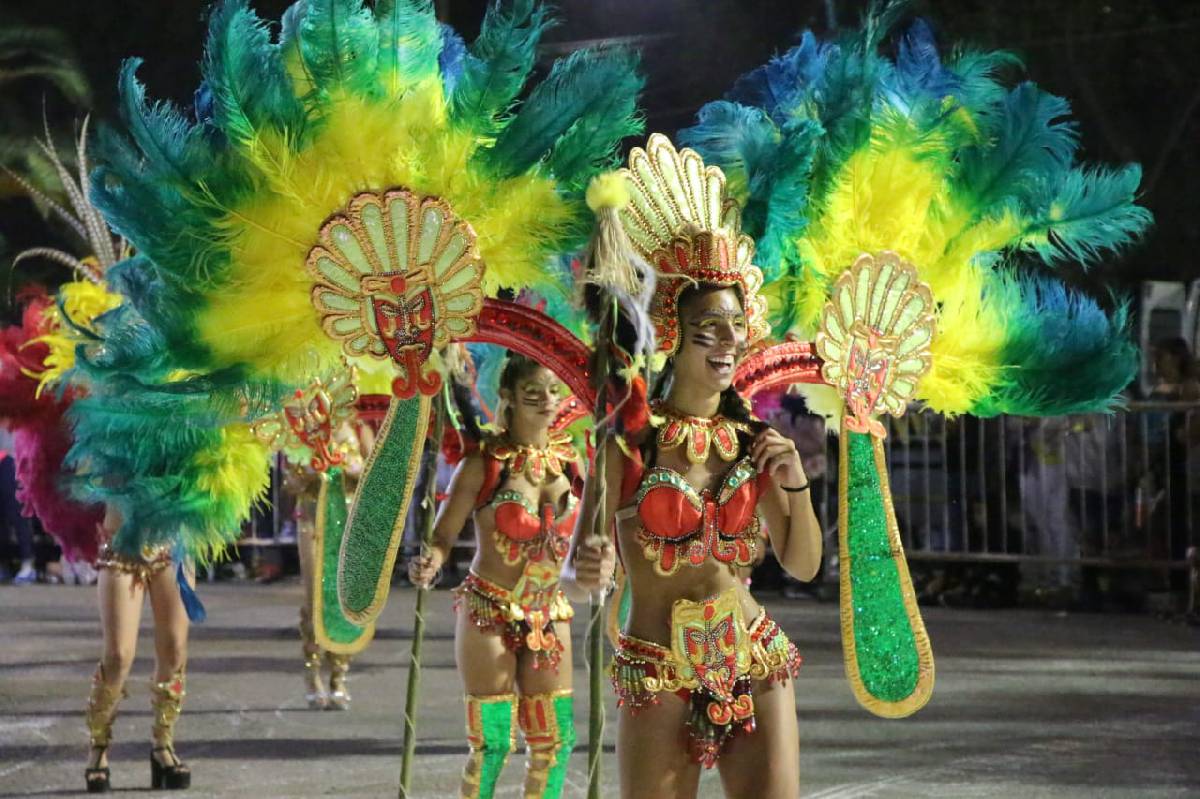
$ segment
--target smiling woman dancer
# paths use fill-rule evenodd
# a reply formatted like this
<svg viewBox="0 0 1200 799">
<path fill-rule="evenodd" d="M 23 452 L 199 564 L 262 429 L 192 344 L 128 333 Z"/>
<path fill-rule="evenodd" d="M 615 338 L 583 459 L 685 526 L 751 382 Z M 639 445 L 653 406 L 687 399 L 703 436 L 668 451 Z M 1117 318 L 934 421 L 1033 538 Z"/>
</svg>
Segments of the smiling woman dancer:
<svg viewBox="0 0 1200 799">
<path fill-rule="evenodd" d="M 573 611 L 558 587 L 560 565 L 568 547 L 577 507 L 571 484 L 578 470 L 569 435 L 550 430 L 566 390 L 547 368 L 519 355 L 509 354 L 500 379 L 499 435 L 484 440 L 479 451 L 465 458 L 450 483 L 449 496 L 439 511 L 431 551 L 410 564 L 410 576 L 417 585 L 430 586 L 468 519 L 473 517 L 477 549 L 468 576 L 457 590 L 456 661 L 466 694 L 468 740 L 471 750 L 463 776 L 463 797 L 491 797 L 503 765 L 514 748 L 517 725 L 524 733 L 528 751 L 524 796 L 553 798 L 561 795 L 566 768 L 575 741 L 572 706 L 570 621 Z"/>
<path fill-rule="evenodd" d="M 799 653 L 739 580 L 739 570 L 754 562 L 762 521 L 781 566 L 803 581 L 814 577 L 821 559 L 821 538 L 796 445 L 751 416 L 747 405 L 732 387 L 736 367 L 748 348 L 767 334 L 759 268 L 734 255 L 748 240 L 723 220 L 689 219 L 676 212 L 680 225 L 648 236 L 661 246 L 638 246 L 643 239 L 629 232 L 643 259 L 658 266 L 658 283 L 649 310 L 666 363 L 650 404 L 655 414 L 649 427 L 608 444 L 604 483 L 605 530 L 615 528 L 632 602 L 613 665 L 613 681 L 622 707 L 618 723 L 617 746 L 622 797 L 695 797 L 701 766 L 717 766 L 729 796 L 796 797 L 799 783 L 797 722 L 791 681 L 800 666 Z M 646 151 L 634 150 L 626 177 L 632 194 L 667 196 L 685 172 L 685 159 L 700 160 L 694 152 L 677 153 L 666 137 L 654 136 Z M 588 525 L 581 524 L 573 544 L 574 584 L 584 592 L 600 591 L 613 576 L 616 549 L 587 540 Z M 717 196 L 688 203 L 693 209 L 721 208 L 725 199 L 722 178 Z M 586 500 L 580 518 L 592 518 Z"/>
</svg>

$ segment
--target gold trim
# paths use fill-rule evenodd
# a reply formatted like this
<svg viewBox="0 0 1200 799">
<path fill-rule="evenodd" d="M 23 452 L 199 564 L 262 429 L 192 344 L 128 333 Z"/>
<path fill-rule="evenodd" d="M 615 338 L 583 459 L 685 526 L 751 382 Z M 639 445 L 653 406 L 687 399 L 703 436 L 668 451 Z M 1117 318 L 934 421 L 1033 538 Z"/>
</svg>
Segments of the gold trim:
<svg viewBox="0 0 1200 799">
<path fill-rule="evenodd" d="M 872 714 L 885 718 L 903 718 L 921 709 L 932 696 L 935 673 L 931 643 L 922 619 L 905 557 L 893 506 L 882 440 L 871 435 L 875 464 L 879 477 L 881 494 L 885 509 L 890 549 L 897 568 L 903 601 L 918 652 L 918 680 L 913 692 L 903 700 L 892 702 L 880 700 L 868 692 L 856 667 L 856 652 L 850 578 L 851 568 L 848 540 L 848 443 L 847 417 L 842 415 L 839 449 L 839 591 L 844 667 L 856 700 Z"/>
<path fill-rule="evenodd" d="M 360 611 L 350 611 L 342 604 L 343 614 L 353 622 L 365 627 L 377 618 L 387 600 L 396 558 L 402 539 L 403 528 L 412 499 L 413 492 L 409 491 L 398 511 L 372 601 Z M 414 484 L 424 448 L 423 443 L 426 439 L 433 397 L 419 393 L 414 398 L 419 401 L 417 428 L 413 433 L 415 443 L 411 449 L 407 473 Z M 362 489 L 382 444 L 386 439 L 400 403 L 410 401 L 393 398 L 386 416 L 376 437 L 378 443 L 372 450 L 366 461 L 346 523 L 348 532 L 351 528 L 357 511 Z M 342 577 L 345 554 L 345 538 L 339 552 L 338 592 L 342 602 Z"/>
<path fill-rule="evenodd" d="M 374 638 L 376 622 L 375 620 L 364 626 L 362 634 L 351 643 L 347 644 L 336 642 L 328 637 L 323 621 L 323 591 L 324 567 L 323 548 L 326 519 L 326 499 L 329 483 L 329 474 L 322 471 L 318 496 L 313 538 L 314 588 L 313 594 L 312 625 L 314 638 L 320 647 L 326 651 L 344 655 L 356 655 L 365 649 Z M 339 479 L 345 480 L 344 474 L 339 474 Z"/>
</svg>

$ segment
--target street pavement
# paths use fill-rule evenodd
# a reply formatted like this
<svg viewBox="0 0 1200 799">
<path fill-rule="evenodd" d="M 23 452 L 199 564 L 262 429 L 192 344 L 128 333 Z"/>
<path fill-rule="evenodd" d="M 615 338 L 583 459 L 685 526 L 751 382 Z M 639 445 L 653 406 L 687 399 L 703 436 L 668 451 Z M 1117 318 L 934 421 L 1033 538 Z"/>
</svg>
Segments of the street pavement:
<svg viewBox="0 0 1200 799">
<path fill-rule="evenodd" d="M 765 596 L 764 600 L 806 659 L 796 690 L 801 736 L 802 796 L 811 799 L 870 797 L 1177 797 L 1200 796 L 1200 631 L 1147 616 L 932 609 L 925 614 L 937 661 L 937 684 L 931 704 L 909 720 L 876 719 L 856 706 L 843 674 L 836 604 Z M 304 702 L 296 621 L 300 587 L 294 580 L 265 585 L 225 582 L 199 587 L 210 619 L 191 631 L 188 695 L 177 733 L 178 750 L 193 769 L 193 797 L 396 797 L 400 761 L 403 699 L 415 592 L 397 587 L 382 617 L 376 642 L 353 665 L 350 686 L 355 700 L 349 713 L 308 711 Z M 82 789 L 86 739 L 81 714 L 99 648 L 94 589 L 80 587 L 0 587 L 0 796 L 67 796 Z M 451 595 L 437 590 L 430 601 L 412 798 L 456 797 L 464 747 L 461 694 L 453 662 Z M 112 780 L 118 792 L 148 790 L 150 714 L 147 689 L 153 652 L 147 608 L 136 664 L 115 730 Z M 579 743 L 571 762 L 565 797 L 586 796 L 586 672 L 582 657 L 582 621 L 577 621 L 575 677 Z M 504 772 L 498 797 L 519 797 L 524 758 L 517 752 Z M 616 796 L 611 722 L 606 733 L 603 796 Z M 700 797 L 722 796 L 715 772 L 702 779 Z M 616 705 L 605 687 L 610 723 Z"/>
</svg>

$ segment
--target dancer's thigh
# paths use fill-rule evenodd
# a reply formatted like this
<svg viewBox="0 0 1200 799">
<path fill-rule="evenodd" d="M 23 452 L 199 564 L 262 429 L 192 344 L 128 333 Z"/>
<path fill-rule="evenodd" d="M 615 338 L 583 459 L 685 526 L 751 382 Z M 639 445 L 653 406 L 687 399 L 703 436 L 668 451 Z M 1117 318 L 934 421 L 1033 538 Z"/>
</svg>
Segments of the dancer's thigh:
<svg viewBox="0 0 1200 799">
<path fill-rule="evenodd" d="M 635 716 L 626 708 L 621 708 L 618 717 L 616 746 L 622 799 L 692 799 L 696 796 L 701 766 L 691 761 L 686 748 L 686 725 L 690 705 L 676 695 L 666 692 L 659 694 L 659 704 L 640 709 Z"/>
<path fill-rule="evenodd" d="M 753 691 L 755 704 L 756 730 L 753 734 L 735 736 L 724 749 L 718 764 L 726 796 L 735 799 L 750 797 L 757 799 L 796 799 L 799 794 L 799 744 L 793 681 L 787 680 L 769 684 L 764 681 L 756 682 Z"/>
<path fill-rule="evenodd" d="M 461 609 L 456 615 L 455 648 L 456 663 L 466 694 L 480 696 L 510 693 L 514 691 L 517 668 L 517 658 L 504 645 L 499 633 L 488 630 L 481 630 L 474 625 L 465 609 Z"/>
<path fill-rule="evenodd" d="M 165 681 L 186 665 L 189 620 L 180 593 L 174 566 L 160 570 L 151 577 L 148 587 L 153 615 L 156 658 L 156 680 Z M 195 582 L 189 573 L 189 582 Z"/>
<path fill-rule="evenodd" d="M 104 649 L 103 653 L 107 682 L 112 683 L 123 681 L 132 663 L 136 650 L 144 593 L 142 585 L 129 574 L 112 568 L 100 569 L 98 580 L 98 598 Z"/>
</svg>

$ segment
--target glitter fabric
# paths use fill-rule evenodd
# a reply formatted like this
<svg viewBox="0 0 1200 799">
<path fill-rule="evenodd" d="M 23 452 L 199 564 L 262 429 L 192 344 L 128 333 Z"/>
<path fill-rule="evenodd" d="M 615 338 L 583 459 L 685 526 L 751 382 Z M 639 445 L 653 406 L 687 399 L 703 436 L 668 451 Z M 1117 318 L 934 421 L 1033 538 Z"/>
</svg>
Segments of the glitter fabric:
<svg viewBox="0 0 1200 799">
<path fill-rule="evenodd" d="M 355 654 L 365 648 L 374 636 L 374 623 L 357 625 L 342 613 L 337 591 L 337 568 L 339 553 L 346 529 L 347 512 L 344 478 L 341 468 L 333 468 L 322 482 L 315 527 L 314 546 L 316 550 L 315 577 L 318 586 L 314 596 L 314 632 L 321 648 L 340 654 Z"/>
<path fill-rule="evenodd" d="M 428 397 L 421 395 L 408 399 L 394 399 L 379 433 L 377 442 L 365 467 L 349 518 L 340 554 L 338 573 L 338 593 L 342 610 L 349 619 L 358 624 L 368 624 L 380 613 L 385 602 L 409 504 L 418 473 L 429 420 L 431 403 Z"/>
<path fill-rule="evenodd" d="M 518 725 L 516 696 L 511 693 L 491 696 L 466 696 L 467 734 L 470 752 L 462 777 L 461 798 L 466 799 L 491 799 L 495 796 L 496 783 L 510 754 L 515 748 Z"/>
<path fill-rule="evenodd" d="M 847 659 L 847 672 L 857 692 L 864 690 L 867 696 L 858 697 L 874 713 L 892 717 L 910 714 L 923 705 L 932 689 L 933 671 L 931 650 L 916 605 L 894 519 L 879 443 L 869 435 L 851 432 L 843 426 L 842 441 L 844 493 L 841 545 L 843 604 L 843 638 Z"/>
</svg>

